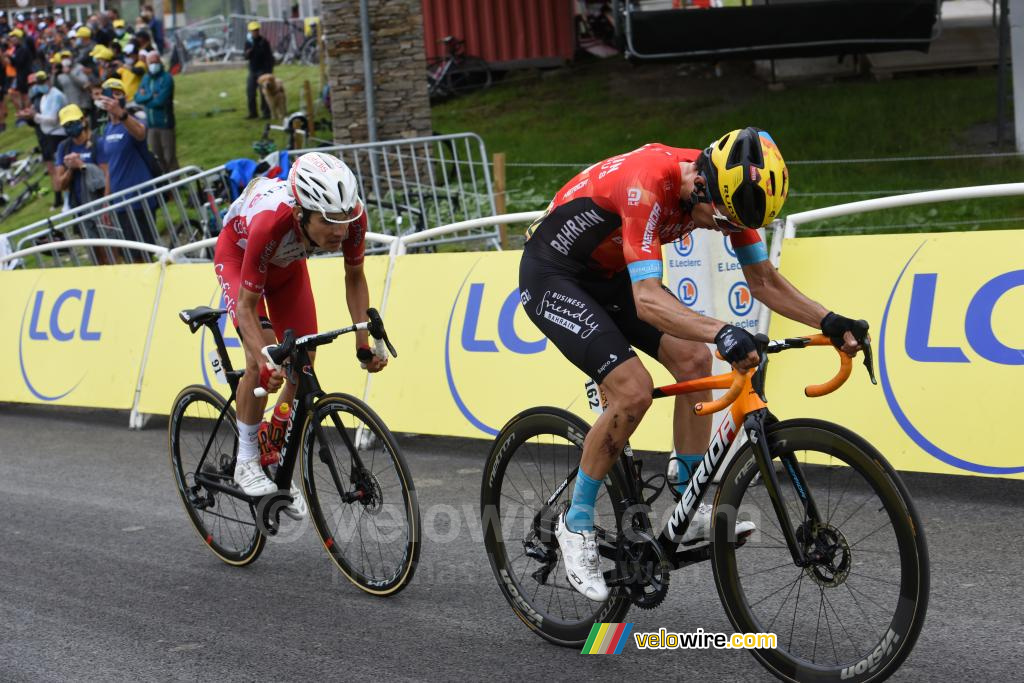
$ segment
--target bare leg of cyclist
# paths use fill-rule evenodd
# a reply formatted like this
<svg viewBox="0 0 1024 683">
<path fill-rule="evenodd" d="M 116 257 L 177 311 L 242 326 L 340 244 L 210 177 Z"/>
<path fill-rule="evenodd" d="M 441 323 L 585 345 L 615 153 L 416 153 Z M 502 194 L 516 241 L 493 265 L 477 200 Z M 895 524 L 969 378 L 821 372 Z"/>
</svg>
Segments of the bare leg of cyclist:
<svg viewBox="0 0 1024 683">
<path fill-rule="evenodd" d="M 695 415 L 693 409 L 697 403 L 710 401 L 713 397 L 710 391 L 678 395 L 675 399 L 673 429 L 674 462 L 669 463 L 669 479 L 676 483 L 677 489 L 681 489 L 689 479 L 689 474 L 701 460 L 710 440 L 712 417 Z M 677 382 L 701 378 L 710 375 L 712 366 L 711 354 L 705 344 L 664 335 L 660 343 L 658 359 L 670 372 Z"/>
<path fill-rule="evenodd" d="M 590 600 L 605 601 L 610 593 L 600 569 L 600 561 L 594 530 L 594 505 L 603 480 L 614 465 L 626 441 L 635 430 L 651 403 L 653 384 L 650 376 L 637 357 L 624 362 L 609 373 L 601 385 L 608 402 L 606 409 L 591 428 L 584 442 L 581 464 L 574 485 L 571 505 L 555 525 L 555 534 L 561 553 L 567 579 L 574 588 Z"/>
</svg>

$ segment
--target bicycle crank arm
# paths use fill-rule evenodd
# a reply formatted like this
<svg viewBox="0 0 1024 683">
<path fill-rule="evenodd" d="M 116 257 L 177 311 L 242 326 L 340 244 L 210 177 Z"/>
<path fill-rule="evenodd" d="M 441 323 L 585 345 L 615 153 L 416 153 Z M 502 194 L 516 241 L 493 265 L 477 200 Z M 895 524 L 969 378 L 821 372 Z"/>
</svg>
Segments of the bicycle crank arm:
<svg viewBox="0 0 1024 683">
<path fill-rule="evenodd" d="M 244 501 L 253 506 L 257 506 L 262 497 L 253 497 L 246 494 L 231 480 L 218 476 L 212 476 L 203 472 L 198 472 L 194 474 L 196 482 L 201 485 L 205 489 L 225 494 Z"/>
</svg>

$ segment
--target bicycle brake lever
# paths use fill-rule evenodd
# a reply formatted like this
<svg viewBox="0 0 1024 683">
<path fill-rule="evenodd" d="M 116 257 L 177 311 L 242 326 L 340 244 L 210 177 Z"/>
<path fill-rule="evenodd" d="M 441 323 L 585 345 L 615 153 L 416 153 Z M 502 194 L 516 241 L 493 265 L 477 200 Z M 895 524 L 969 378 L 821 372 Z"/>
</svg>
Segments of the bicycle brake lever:
<svg viewBox="0 0 1024 683">
<path fill-rule="evenodd" d="M 379 313 L 376 309 L 370 308 L 367 312 L 369 320 L 367 329 L 370 335 L 376 340 L 383 341 L 387 349 L 391 356 L 397 358 L 397 352 L 388 337 L 384 327 L 382 319 Z"/>
<path fill-rule="evenodd" d="M 866 320 L 857 320 L 855 324 L 854 336 L 861 345 L 864 356 L 864 365 L 869 375 L 870 380 L 873 385 L 878 385 L 874 370 L 873 352 L 868 334 L 869 324 Z"/>
<path fill-rule="evenodd" d="M 766 369 L 768 362 L 768 355 L 767 351 L 771 340 L 764 333 L 759 333 L 755 336 L 755 340 L 760 358 L 757 368 L 751 379 L 752 387 L 762 401 L 766 403 L 765 390 Z"/>
</svg>

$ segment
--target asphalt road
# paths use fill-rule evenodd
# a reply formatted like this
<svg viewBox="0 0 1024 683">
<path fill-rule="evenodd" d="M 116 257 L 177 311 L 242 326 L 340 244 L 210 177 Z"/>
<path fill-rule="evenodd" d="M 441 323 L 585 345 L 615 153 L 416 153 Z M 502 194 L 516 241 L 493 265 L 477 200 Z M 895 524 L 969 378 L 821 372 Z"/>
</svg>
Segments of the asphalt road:
<svg viewBox="0 0 1024 683">
<path fill-rule="evenodd" d="M 129 680 L 269 680 L 383 678 L 390 680 L 765 680 L 769 676 L 750 655 L 737 651 L 641 652 L 629 647 L 618 657 L 586 657 L 539 640 L 515 617 L 500 594 L 480 542 L 477 509 L 485 442 L 409 437 L 400 439 L 417 484 L 426 535 L 414 583 L 393 599 L 374 599 L 349 584 L 324 554 L 311 526 L 284 531 L 252 566 L 240 570 L 220 563 L 196 537 L 179 502 L 168 465 L 165 420 L 159 417 L 141 432 L 128 431 L 125 414 L 0 405 L 0 489 L 5 507 L 0 535 L 0 681 Z M 924 520 L 931 556 L 932 590 L 927 624 L 914 652 L 893 680 L 1020 680 L 1024 664 L 1024 562 L 1020 559 L 1024 538 L 1024 481 L 909 475 L 905 477 Z M 636 630 L 731 631 L 706 564 L 673 573 L 671 594 L 658 610 L 629 612 Z M 442 503 L 459 511 L 454 524 L 435 512 Z"/>
</svg>

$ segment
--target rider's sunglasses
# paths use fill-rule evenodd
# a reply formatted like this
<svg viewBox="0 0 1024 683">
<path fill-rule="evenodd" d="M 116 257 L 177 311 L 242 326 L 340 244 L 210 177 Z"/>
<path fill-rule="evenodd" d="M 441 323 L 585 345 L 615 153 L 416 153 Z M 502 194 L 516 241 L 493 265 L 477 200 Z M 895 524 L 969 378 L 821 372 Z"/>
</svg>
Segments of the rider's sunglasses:
<svg viewBox="0 0 1024 683">
<path fill-rule="evenodd" d="M 364 211 L 362 202 L 359 202 L 358 206 L 351 212 L 341 213 L 344 218 L 335 220 L 329 217 L 326 212 L 320 212 L 325 221 L 332 224 L 348 224 L 360 218 Z"/>
</svg>

